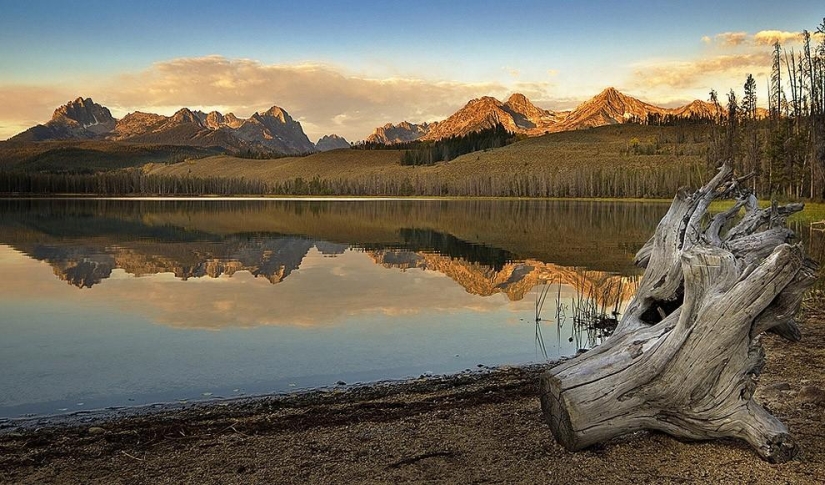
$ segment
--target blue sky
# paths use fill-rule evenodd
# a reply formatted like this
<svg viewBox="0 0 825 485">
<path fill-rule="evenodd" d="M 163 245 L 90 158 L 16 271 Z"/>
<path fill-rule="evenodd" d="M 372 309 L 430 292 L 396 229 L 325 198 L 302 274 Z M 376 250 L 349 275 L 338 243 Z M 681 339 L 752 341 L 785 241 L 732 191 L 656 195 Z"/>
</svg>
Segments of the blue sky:
<svg viewBox="0 0 825 485">
<path fill-rule="evenodd" d="M 46 121 L 55 107 L 78 96 L 90 97 L 111 108 L 117 117 L 135 109 L 169 114 L 182 106 L 213 108 L 246 116 L 279 104 L 301 121 L 312 140 L 333 131 L 353 140 L 364 138 L 376 126 L 405 119 L 418 122 L 442 118 L 478 95 L 504 96 L 519 90 L 544 109 L 568 109 L 610 85 L 654 104 L 673 105 L 708 96 L 709 90 L 740 89 L 747 73 L 763 77 L 770 36 L 757 37 L 760 32 L 776 31 L 789 48 L 801 29 L 814 30 L 825 15 L 822 1 L 763 2 L 585 1 L 453 1 L 383 2 L 243 1 L 212 3 L 201 1 L 26 1 L 3 5 L 0 17 L 0 103 L 8 109 L 0 115 L 0 140 L 32 124 Z"/>
</svg>

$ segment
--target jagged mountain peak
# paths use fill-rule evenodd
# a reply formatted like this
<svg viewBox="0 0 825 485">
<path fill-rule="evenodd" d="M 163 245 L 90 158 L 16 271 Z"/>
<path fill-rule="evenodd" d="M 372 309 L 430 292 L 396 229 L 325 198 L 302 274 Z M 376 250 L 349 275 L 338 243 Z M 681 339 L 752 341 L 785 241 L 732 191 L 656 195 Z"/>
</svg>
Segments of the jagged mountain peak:
<svg viewBox="0 0 825 485">
<path fill-rule="evenodd" d="M 200 125 L 201 123 L 200 117 L 194 112 L 187 108 L 181 108 L 171 117 L 170 121 L 176 123 L 192 123 Z"/>
<path fill-rule="evenodd" d="M 416 140 L 427 134 L 433 125 L 428 123 L 418 124 L 403 121 L 397 124 L 389 123 L 375 129 L 372 134 L 367 137 L 366 141 L 371 143 L 390 144 L 403 143 Z"/>
<path fill-rule="evenodd" d="M 342 137 L 336 134 L 332 134 L 328 135 L 325 135 L 319 139 L 317 143 L 315 143 L 316 150 L 321 151 L 326 151 L 345 148 L 349 148 L 350 146 L 349 142 Z"/>
<path fill-rule="evenodd" d="M 469 102 L 460 110 L 452 115 L 444 121 L 437 124 L 423 139 L 434 140 L 456 136 L 462 136 L 469 133 L 487 129 L 499 124 L 512 133 L 518 133 L 530 135 L 538 135 L 553 130 L 557 122 L 557 115 L 537 107 L 522 93 L 513 93 L 504 104 L 492 96 L 486 96 L 474 99 Z"/>
<path fill-rule="evenodd" d="M 612 87 L 608 87 L 592 98 L 579 105 L 575 110 L 568 115 L 560 126 L 560 131 L 622 123 L 634 120 L 646 121 L 650 114 L 664 115 L 668 110 L 651 105 L 633 97 L 624 94 Z"/>
<path fill-rule="evenodd" d="M 172 145 L 222 147 L 230 151 L 259 152 L 273 152 L 287 154 L 300 154 L 314 151 L 314 144 L 309 141 L 299 122 L 293 120 L 283 108 L 275 106 L 262 113 L 256 113 L 246 121 L 230 113 L 225 116 L 215 110 L 208 113 L 184 107 L 170 116 L 134 111 L 119 121 L 114 119 L 108 109 L 96 103 L 90 98 L 79 97 L 55 110 L 52 119 L 45 124 L 33 127 L 11 138 L 16 141 L 32 141 L 86 139 L 98 139 L 116 142 L 123 141 Z"/>
<path fill-rule="evenodd" d="M 504 104 L 512 106 L 530 106 L 535 107 L 531 101 L 522 93 L 514 92 L 516 93 L 511 94 L 507 101 Z"/>
<path fill-rule="evenodd" d="M 529 101 L 525 95 L 521 93 L 515 92 L 513 93 L 512 93 L 508 99 L 508 102 L 515 101 Z"/>
<path fill-rule="evenodd" d="M 504 104 L 504 107 L 516 114 L 524 116 L 526 122 L 531 123 L 536 126 L 541 125 L 543 119 L 549 116 L 554 116 L 555 114 L 536 106 L 524 95 L 520 93 L 513 93 Z"/>
<path fill-rule="evenodd" d="M 625 94 L 613 87 L 607 87 L 587 102 L 597 102 L 620 103 L 633 103 L 635 102 L 642 103 L 641 101 Z"/>
<path fill-rule="evenodd" d="M 503 103 L 494 97 L 490 96 L 481 96 L 483 97 L 471 99 L 464 107 L 481 106 L 495 106 L 499 107 L 503 105 Z"/>
<path fill-rule="evenodd" d="M 269 117 L 278 119 L 282 123 L 287 123 L 287 119 L 288 120 L 292 121 L 292 119 L 286 111 L 280 107 L 276 106 L 273 106 L 263 113 L 260 113 L 261 117 Z"/>
<path fill-rule="evenodd" d="M 68 140 L 85 139 L 93 139 L 111 131 L 114 127 L 116 122 L 107 108 L 94 102 L 91 98 L 78 97 L 74 100 L 70 101 L 54 110 L 52 117 L 48 122 L 34 126 L 10 138 L 10 140 L 23 141 Z"/>
<path fill-rule="evenodd" d="M 52 121 L 59 122 L 74 122 L 83 127 L 87 127 L 104 123 L 113 123 L 114 119 L 107 108 L 94 102 L 91 98 L 78 97 L 74 101 L 70 101 L 66 104 L 57 108 L 54 112 L 52 117 Z"/>
</svg>

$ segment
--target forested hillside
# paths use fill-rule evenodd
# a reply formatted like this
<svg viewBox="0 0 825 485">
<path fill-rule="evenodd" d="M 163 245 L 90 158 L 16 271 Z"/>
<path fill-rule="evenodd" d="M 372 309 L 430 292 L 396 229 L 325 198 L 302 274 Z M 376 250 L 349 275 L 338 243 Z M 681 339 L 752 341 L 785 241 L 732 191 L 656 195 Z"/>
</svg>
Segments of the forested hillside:
<svg viewBox="0 0 825 485">
<path fill-rule="evenodd" d="M 650 126 L 627 124 L 552 134 L 523 140 L 501 148 L 478 151 L 430 166 L 407 166 L 400 164 L 404 150 L 338 150 L 301 157 L 289 157 L 272 160 L 256 160 L 220 155 L 170 164 L 153 164 L 141 168 L 87 175 L 73 174 L 28 174 L 0 172 L 0 191 L 4 192 L 172 195 L 339 195 L 553 197 L 670 197 L 679 186 L 696 184 L 704 175 L 706 154 L 710 132 L 709 126 Z"/>
</svg>

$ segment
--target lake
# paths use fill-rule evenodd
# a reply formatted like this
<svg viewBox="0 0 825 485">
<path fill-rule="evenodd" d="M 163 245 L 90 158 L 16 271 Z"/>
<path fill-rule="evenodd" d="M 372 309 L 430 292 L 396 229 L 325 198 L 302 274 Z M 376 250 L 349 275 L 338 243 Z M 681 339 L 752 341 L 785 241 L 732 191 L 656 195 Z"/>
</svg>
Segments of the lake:
<svg viewBox="0 0 825 485">
<path fill-rule="evenodd" d="M 586 310 L 607 314 L 622 310 L 641 272 L 631 264 L 636 251 L 650 237 L 668 203 L 522 200 L 418 200 L 66 199 L 0 199 L 0 367 L 0 418 L 70 413 L 92 409 L 231 398 L 357 383 L 479 370 L 484 367 L 547 361 L 597 345 L 609 332 L 573 321 Z"/>
</svg>

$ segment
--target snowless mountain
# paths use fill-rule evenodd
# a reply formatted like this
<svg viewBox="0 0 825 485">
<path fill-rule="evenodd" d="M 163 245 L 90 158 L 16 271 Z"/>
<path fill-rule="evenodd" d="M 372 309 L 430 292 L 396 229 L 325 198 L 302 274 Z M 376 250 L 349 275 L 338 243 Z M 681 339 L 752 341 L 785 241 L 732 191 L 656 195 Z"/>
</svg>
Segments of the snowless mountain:
<svg viewBox="0 0 825 485">
<path fill-rule="evenodd" d="M 114 119 L 108 109 L 87 98 L 78 98 L 56 109 L 50 121 L 33 127 L 13 137 L 11 141 L 79 140 L 88 139 L 201 147 L 219 147 L 230 151 L 251 153 L 274 152 L 291 155 L 348 147 L 347 141 L 336 135 L 321 137 L 317 146 L 308 139 L 301 126 L 282 108 L 275 106 L 264 112 L 257 112 L 247 119 L 214 111 L 207 113 L 183 108 L 171 116 L 137 112 L 130 113 L 120 120 Z M 673 117 L 697 120 L 714 119 L 725 114 L 713 104 L 698 100 L 678 108 L 661 108 L 624 94 L 611 86 L 571 111 L 552 111 L 537 107 L 524 94 L 514 93 L 504 102 L 489 96 L 474 99 L 443 121 L 418 124 L 405 121 L 398 124 L 389 123 L 375 129 L 365 141 L 389 145 L 419 140 L 435 140 L 468 134 L 501 124 L 510 132 L 529 136 L 630 122 L 644 123 Z M 756 117 L 764 116 L 765 110 L 759 109 Z"/>
<path fill-rule="evenodd" d="M 531 135 L 539 135 L 549 131 L 553 131 L 559 119 L 559 115 L 551 111 L 541 109 L 532 104 L 523 94 L 515 93 L 504 103 L 492 97 L 487 96 L 469 101 L 464 107 L 445 120 L 436 124 L 427 134 L 420 138 L 424 140 L 435 140 L 452 136 L 459 136 L 493 127 L 497 124 L 502 124 L 509 132 Z"/>
<path fill-rule="evenodd" d="M 621 93 L 611 86 L 589 100 L 583 103 L 570 113 L 558 127 L 556 131 L 564 131 L 636 121 L 646 121 L 650 114 L 665 115 L 669 110 L 657 107 Z"/>
<path fill-rule="evenodd" d="M 15 136 L 10 140 L 23 141 L 58 140 L 75 139 L 93 139 L 111 131 L 115 127 L 116 121 L 107 108 L 93 102 L 92 98 L 78 98 L 55 110 L 50 121 L 44 124 L 37 125 Z"/>
<path fill-rule="evenodd" d="M 404 121 L 398 124 L 388 123 L 375 129 L 372 134 L 367 137 L 366 141 L 371 143 L 392 144 L 409 142 L 421 138 L 427 134 L 434 125 L 426 123 L 420 124 L 415 124 Z"/>
<path fill-rule="evenodd" d="M 510 132 L 532 136 L 538 136 L 542 134 L 630 122 L 645 123 L 652 119 L 664 120 L 668 117 L 699 119 L 715 119 L 717 115 L 715 105 L 697 99 L 683 107 L 669 109 L 656 106 L 624 94 L 611 86 L 571 111 L 553 111 L 536 107 L 524 94 L 514 93 L 504 103 L 493 97 L 483 97 L 469 101 L 466 105 L 445 120 L 421 125 L 404 122 L 398 125 L 388 124 L 375 130 L 368 140 L 388 144 L 418 140 L 435 140 L 468 134 L 501 124 Z M 426 126 L 425 130 L 408 128 Z"/>
</svg>

